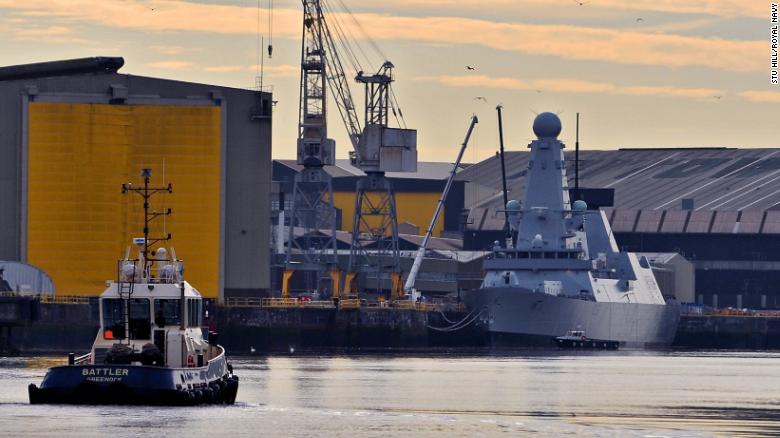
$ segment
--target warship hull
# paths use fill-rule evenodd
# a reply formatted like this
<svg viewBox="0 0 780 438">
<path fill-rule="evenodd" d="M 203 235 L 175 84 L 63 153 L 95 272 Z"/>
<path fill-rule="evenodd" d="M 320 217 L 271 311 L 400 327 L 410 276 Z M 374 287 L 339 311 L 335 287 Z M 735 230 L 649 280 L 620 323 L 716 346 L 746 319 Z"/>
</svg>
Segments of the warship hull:
<svg viewBox="0 0 780 438">
<path fill-rule="evenodd" d="M 537 347 L 556 347 L 555 338 L 573 329 L 584 330 L 590 338 L 611 340 L 619 342 L 620 348 L 639 349 L 667 348 L 673 342 L 680 316 L 680 305 L 673 301 L 663 305 L 608 302 L 598 302 L 557 296 L 516 287 L 495 287 L 472 290 L 465 294 L 464 300 L 469 310 L 481 313 L 477 319 L 492 347 L 508 348 Z"/>
</svg>

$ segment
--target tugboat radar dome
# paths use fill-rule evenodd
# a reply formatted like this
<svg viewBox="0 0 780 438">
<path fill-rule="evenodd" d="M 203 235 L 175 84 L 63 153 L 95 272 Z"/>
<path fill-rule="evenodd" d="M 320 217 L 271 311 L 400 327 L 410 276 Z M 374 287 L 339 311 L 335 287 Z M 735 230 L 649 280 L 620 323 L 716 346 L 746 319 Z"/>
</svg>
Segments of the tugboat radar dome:
<svg viewBox="0 0 780 438">
<path fill-rule="evenodd" d="M 557 138 L 561 131 L 561 122 L 559 118 L 556 114 L 549 112 L 543 112 L 536 117 L 533 123 L 533 130 L 539 139 L 550 138 Z"/>
</svg>

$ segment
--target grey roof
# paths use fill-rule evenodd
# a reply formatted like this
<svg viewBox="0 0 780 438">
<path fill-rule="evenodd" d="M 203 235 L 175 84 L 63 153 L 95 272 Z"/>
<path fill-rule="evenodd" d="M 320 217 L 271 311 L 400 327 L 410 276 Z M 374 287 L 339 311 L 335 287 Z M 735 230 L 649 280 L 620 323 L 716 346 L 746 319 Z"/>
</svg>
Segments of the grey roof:
<svg viewBox="0 0 780 438">
<path fill-rule="evenodd" d="M 580 188 L 615 188 L 614 208 L 607 212 L 615 232 L 756 233 L 780 233 L 780 148 L 752 149 L 718 148 L 675 148 L 671 149 L 625 149 L 606 151 L 590 150 L 580 151 Z M 471 227 L 481 229 L 500 229 L 504 219 L 494 213 L 502 204 L 500 162 L 497 155 L 461 171 L 455 179 L 471 182 L 466 189 L 466 206 L 472 210 L 470 221 Z M 524 178 L 530 153 L 514 151 L 506 154 L 507 179 L 510 199 L 521 199 L 524 191 Z M 570 150 L 565 153 L 569 185 L 574 186 L 574 153 Z M 693 210 L 685 211 L 682 207 L 683 199 L 693 199 Z"/>
<path fill-rule="evenodd" d="M 682 198 L 693 198 L 695 210 L 723 210 L 740 211 L 780 209 L 780 148 L 764 149 L 692 148 L 688 149 L 624 149 L 609 151 L 580 151 L 580 186 L 592 188 L 615 188 L 615 208 L 625 208 L 659 210 L 681 210 Z M 472 182 L 491 189 L 500 196 L 501 178 L 499 159 L 495 156 L 460 171 L 456 179 Z M 521 198 L 524 190 L 524 177 L 530 155 L 526 152 L 509 152 L 505 155 L 510 198 Z M 474 206 L 500 206 L 501 198 L 488 199 L 483 195 L 473 200 Z M 569 184 L 573 186 L 574 173 L 573 152 L 568 150 L 566 155 Z"/>
<path fill-rule="evenodd" d="M 386 175 L 390 177 L 438 180 L 443 180 L 448 177 L 452 168 L 452 164 L 444 162 L 418 162 L 418 172 L 387 172 Z M 359 169 L 351 165 L 349 159 L 336 159 L 336 166 L 327 166 L 324 168 L 329 174 L 335 178 L 347 176 L 360 176 L 365 174 Z M 281 159 L 276 161 L 292 169 L 299 171 L 303 169 L 303 165 L 298 165 L 294 159 Z M 459 173 L 463 169 L 466 165 L 459 166 Z"/>
</svg>

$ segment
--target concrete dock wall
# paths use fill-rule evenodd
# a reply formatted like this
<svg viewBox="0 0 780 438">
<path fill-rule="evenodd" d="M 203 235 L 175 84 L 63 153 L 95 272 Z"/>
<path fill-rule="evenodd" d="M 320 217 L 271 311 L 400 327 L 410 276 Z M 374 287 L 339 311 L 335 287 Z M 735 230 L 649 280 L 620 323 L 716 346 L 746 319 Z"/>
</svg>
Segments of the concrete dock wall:
<svg viewBox="0 0 780 438">
<path fill-rule="evenodd" d="M 300 308 L 222 307 L 217 310 L 217 328 L 221 342 L 229 351 L 240 354 L 256 351 L 288 351 L 292 349 L 340 348 L 348 349 L 419 348 L 428 346 L 427 329 L 427 313 L 414 310 L 398 310 L 367 308 L 351 310 Z"/>
<path fill-rule="evenodd" d="M 739 349 L 761 350 L 774 349 L 780 349 L 780 318 L 752 316 L 696 315 L 689 315 L 681 317 L 676 337 L 673 346 L 678 347 L 688 348 Z"/>
<path fill-rule="evenodd" d="M 363 308 L 358 309 L 229 307 L 211 305 L 210 312 L 214 318 L 221 343 L 233 355 L 300 350 L 333 349 L 354 350 L 383 350 L 422 349 L 442 347 L 479 347 L 486 341 L 477 328 L 470 326 L 463 330 L 448 332 L 432 330 L 428 326 L 445 327 L 453 325 L 448 321 L 460 321 L 464 315 L 449 312 L 446 319 L 437 312 L 426 312 L 409 309 Z M 77 304 L 41 303 L 37 311 L 39 319 L 5 326 L 2 336 L 8 352 L 19 352 L 24 354 L 73 352 L 80 354 L 89 351 L 100 325 L 96 304 Z M 682 317 L 673 346 L 677 348 L 766 350 L 780 349 L 780 318 L 755 316 L 687 315 Z"/>
</svg>

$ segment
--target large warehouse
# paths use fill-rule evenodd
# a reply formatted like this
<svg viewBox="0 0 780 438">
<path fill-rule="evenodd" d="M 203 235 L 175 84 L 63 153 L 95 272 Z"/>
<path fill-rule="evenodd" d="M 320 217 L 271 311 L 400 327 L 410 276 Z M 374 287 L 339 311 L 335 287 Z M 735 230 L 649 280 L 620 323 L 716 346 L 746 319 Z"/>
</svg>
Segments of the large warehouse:
<svg viewBox="0 0 780 438">
<path fill-rule="evenodd" d="M 581 151 L 580 156 L 580 187 L 614 189 L 614 206 L 605 209 L 618 244 L 625 249 L 640 252 L 678 252 L 693 262 L 696 270 L 696 302 L 713 307 L 762 308 L 780 309 L 780 236 L 780 149 L 686 148 L 668 149 L 625 149 L 609 151 Z M 485 249 L 502 236 L 503 216 L 495 211 L 502 205 L 499 157 L 492 157 L 460 172 L 456 178 L 468 182 L 465 191 L 469 218 L 464 228 L 464 249 Z M 521 199 L 529 153 L 512 151 L 505 155 L 510 199 Z M 574 186 L 574 153 L 570 148 L 566 155 L 570 188 Z"/>
<path fill-rule="evenodd" d="M 134 237 L 143 236 L 142 203 L 139 198 L 120 194 L 121 183 L 139 183 L 141 168 L 153 169 L 152 185 L 173 185 L 173 193 L 154 197 L 152 208 L 161 211 L 171 207 L 172 215 L 153 224 L 151 235 L 173 234 L 170 244 L 186 265 L 186 278 L 208 298 L 219 299 L 229 296 L 258 296 L 269 289 L 269 213 L 271 185 L 271 96 L 267 93 L 117 73 L 124 63 L 123 58 L 89 58 L 0 68 L 0 260 L 15 260 L 35 265 L 50 274 L 60 295 L 96 296 L 102 292 L 105 280 L 116 278 L 116 261 Z"/>
</svg>

